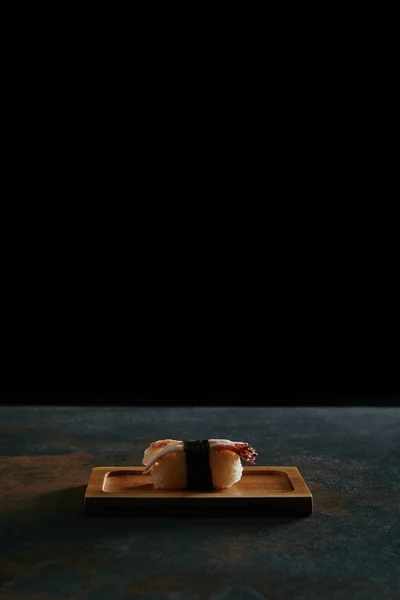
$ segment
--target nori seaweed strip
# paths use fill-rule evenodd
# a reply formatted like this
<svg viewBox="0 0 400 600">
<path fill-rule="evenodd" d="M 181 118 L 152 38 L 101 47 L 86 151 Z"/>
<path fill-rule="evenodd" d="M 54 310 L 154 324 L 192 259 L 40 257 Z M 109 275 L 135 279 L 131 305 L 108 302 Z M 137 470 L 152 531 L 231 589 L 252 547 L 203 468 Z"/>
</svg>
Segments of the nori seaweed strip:
<svg viewBox="0 0 400 600">
<path fill-rule="evenodd" d="M 187 489 L 196 490 L 212 490 L 213 486 L 212 477 L 209 459 L 209 451 L 210 449 L 208 440 L 184 440 L 184 450 L 186 455 L 187 471 Z"/>
</svg>

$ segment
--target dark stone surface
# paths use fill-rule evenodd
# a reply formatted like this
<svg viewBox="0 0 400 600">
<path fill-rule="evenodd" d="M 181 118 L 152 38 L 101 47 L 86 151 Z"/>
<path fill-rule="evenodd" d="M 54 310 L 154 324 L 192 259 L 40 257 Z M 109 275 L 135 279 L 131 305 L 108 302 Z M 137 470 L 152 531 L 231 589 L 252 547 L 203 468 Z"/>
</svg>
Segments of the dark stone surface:
<svg viewBox="0 0 400 600">
<path fill-rule="evenodd" d="M 285 598 L 289 600 L 398 599 L 400 586 L 400 408 L 148 408 L 121 409 L 0 407 L 0 595 L 8 600 L 115 600 L 126 598 L 185 600 L 220 600 Z M 314 515 L 305 519 L 242 518 L 238 519 L 88 519 L 83 516 L 83 495 L 92 466 L 140 464 L 143 450 L 153 440 L 166 437 L 191 438 L 225 437 L 249 441 L 259 453 L 258 465 L 297 465 L 314 495 Z"/>
</svg>

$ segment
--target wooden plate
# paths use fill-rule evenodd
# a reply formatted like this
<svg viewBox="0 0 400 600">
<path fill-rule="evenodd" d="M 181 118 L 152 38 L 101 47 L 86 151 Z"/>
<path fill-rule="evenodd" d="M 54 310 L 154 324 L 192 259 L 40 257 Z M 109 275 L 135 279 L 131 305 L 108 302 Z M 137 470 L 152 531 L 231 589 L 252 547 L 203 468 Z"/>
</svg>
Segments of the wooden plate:
<svg viewBox="0 0 400 600">
<path fill-rule="evenodd" d="M 244 467 L 242 478 L 239 482 L 230 488 L 208 492 L 185 490 L 172 490 L 154 489 L 150 475 L 141 475 L 145 467 L 111 467 L 97 467 L 92 470 L 85 495 L 85 513 L 89 516 L 252 516 L 306 516 L 312 513 L 312 496 L 310 491 L 297 468 L 292 466 Z"/>
</svg>

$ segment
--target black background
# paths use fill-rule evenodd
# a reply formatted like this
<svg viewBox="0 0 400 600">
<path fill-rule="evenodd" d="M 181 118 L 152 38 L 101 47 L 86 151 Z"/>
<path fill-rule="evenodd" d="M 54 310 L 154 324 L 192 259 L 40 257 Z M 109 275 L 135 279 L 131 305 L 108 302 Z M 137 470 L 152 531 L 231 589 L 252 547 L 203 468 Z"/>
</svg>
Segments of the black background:
<svg viewBox="0 0 400 600">
<path fill-rule="evenodd" d="M 0 389 L 0 400 L 2 404 L 20 405 L 113 406 L 247 406 L 400 406 L 400 392 L 395 390 L 351 388 L 334 390 L 327 387 L 318 389 L 301 390 L 288 386 L 282 386 L 278 389 L 265 390 L 260 394 L 248 393 L 232 394 L 224 396 L 210 395 L 200 395 L 196 396 L 189 392 L 185 394 L 180 390 L 176 393 L 172 390 L 168 390 L 168 395 L 137 394 L 134 390 L 109 389 L 91 387 L 69 388 L 60 386 L 49 388 L 6 388 Z"/>
</svg>

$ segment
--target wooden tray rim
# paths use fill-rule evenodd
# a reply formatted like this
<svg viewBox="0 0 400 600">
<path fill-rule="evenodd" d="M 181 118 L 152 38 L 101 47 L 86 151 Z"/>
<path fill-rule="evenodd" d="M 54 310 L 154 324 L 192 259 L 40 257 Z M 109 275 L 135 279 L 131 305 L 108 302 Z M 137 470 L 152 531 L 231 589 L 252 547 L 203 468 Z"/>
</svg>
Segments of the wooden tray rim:
<svg viewBox="0 0 400 600">
<path fill-rule="evenodd" d="M 243 476 L 250 474 L 263 474 L 281 472 L 288 478 L 291 484 L 294 489 L 283 492 L 276 492 L 262 496 L 252 496 L 251 493 L 240 496 L 228 496 L 224 494 L 224 490 L 216 490 L 212 492 L 190 492 L 187 490 L 154 490 L 153 488 L 149 494 L 140 494 L 141 499 L 150 498 L 154 499 L 159 498 L 184 498 L 188 500 L 192 498 L 206 498 L 216 500 L 233 501 L 244 498 L 268 498 L 272 497 L 277 498 L 290 498 L 303 497 L 312 498 L 312 494 L 297 467 L 291 466 L 259 466 L 249 467 L 245 466 L 243 469 Z M 144 470 L 145 466 L 100 466 L 92 468 L 85 496 L 85 498 L 98 498 L 101 496 L 105 498 L 137 498 L 138 496 L 134 491 L 116 492 L 105 491 L 103 488 L 106 477 L 113 472 L 133 471 L 140 472 Z"/>
</svg>

